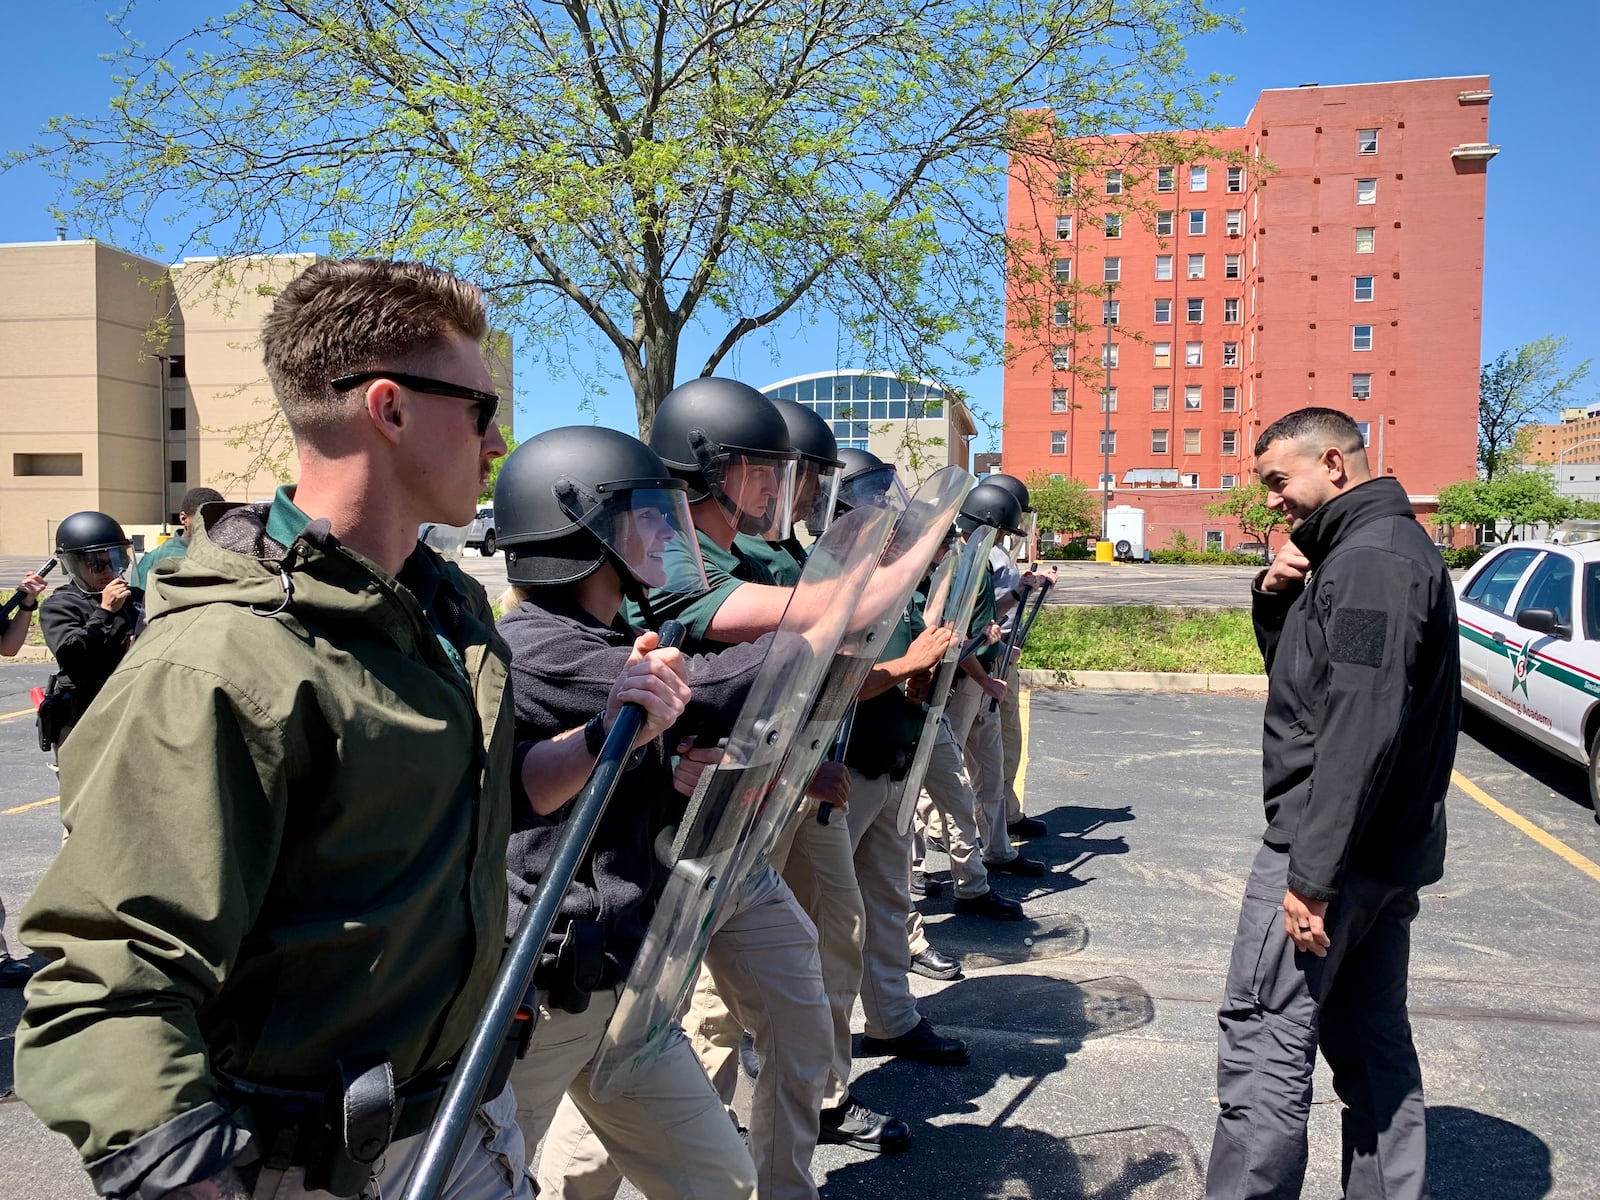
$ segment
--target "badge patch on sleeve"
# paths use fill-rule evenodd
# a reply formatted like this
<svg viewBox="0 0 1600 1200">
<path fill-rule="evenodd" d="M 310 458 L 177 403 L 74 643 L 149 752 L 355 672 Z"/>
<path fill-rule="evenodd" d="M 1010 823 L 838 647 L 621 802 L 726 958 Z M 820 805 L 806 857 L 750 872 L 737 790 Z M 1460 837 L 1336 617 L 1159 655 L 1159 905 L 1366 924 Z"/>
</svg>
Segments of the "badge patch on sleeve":
<svg viewBox="0 0 1600 1200">
<path fill-rule="evenodd" d="M 1374 667 L 1382 666 L 1386 642 L 1388 616 L 1383 610 L 1342 608 L 1335 613 L 1329 636 L 1329 650 L 1332 661 Z"/>
</svg>

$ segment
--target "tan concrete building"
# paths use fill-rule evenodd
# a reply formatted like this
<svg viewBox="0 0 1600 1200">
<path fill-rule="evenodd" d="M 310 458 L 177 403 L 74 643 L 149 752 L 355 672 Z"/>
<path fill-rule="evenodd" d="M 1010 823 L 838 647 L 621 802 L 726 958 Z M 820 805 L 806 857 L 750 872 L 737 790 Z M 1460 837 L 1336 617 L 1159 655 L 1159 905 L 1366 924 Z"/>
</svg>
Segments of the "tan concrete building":
<svg viewBox="0 0 1600 1200">
<path fill-rule="evenodd" d="M 1527 462 L 1557 465 L 1600 464 L 1600 405 L 1562 409 L 1560 422 L 1555 424 L 1523 426 L 1521 432 L 1528 435 L 1526 458 Z"/>
<path fill-rule="evenodd" d="M 87 508 L 107 512 L 150 545 L 176 521 L 176 509 L 186 489 L 204 483 L 236 501 L 267 497 L 292 470 L 292 447 L 261 364 L 258 329 L 277 292 L 316 258 L 312 255 L 278 255 L 243 261 L 191 258 L 170 266 L 91 241 L 0 244 L 0 555 L 46 555 L 59 519 Z M 501 333 L 491 343 L 490 368 L 507 401 L 502 414 L 510 420 L 511 340 Z"/>
</svg>

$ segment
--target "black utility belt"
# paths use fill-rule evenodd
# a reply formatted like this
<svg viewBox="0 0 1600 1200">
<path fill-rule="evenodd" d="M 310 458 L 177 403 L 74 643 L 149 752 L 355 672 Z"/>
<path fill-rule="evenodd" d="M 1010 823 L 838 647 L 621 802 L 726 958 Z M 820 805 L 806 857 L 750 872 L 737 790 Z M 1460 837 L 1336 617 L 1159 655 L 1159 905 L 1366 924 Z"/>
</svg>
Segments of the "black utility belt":
<svg viewBox="0 0 1600 1200">
<path fill-rule="evenodd" d="M 895 749 L 892 760 L 886 755 L 874 755 L 870 758 L 856 759 L 846 758 L 846 765 L 868 779 L 877 779 L 886 775 L 893 781 L 897 782 L 903 780 L 909 772 L 914 754 L 915 746 Z"/>
</svg>

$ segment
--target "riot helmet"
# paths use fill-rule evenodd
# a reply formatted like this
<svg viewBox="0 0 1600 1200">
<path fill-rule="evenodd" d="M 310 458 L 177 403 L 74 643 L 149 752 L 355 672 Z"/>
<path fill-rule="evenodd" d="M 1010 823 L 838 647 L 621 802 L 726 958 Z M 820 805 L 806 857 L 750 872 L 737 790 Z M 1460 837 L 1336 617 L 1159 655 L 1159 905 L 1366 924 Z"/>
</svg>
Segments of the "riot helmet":
<svg viewBox="0 0 1600 1200">
<path fill-rule="evenodd" d="M 894 467 L 869 452 L 851 447 L 839 450 L 839 457 L 844 464 L 841 474 L 837 507 L 841 512 L 861 507 L 888 507 L 903 513 L 909 503 L 909 496 Z"/>
<path fill-rule="evenodd" d="M 648 446 L 623 432 L 594 426 L 572 426 L 545 431 L 519 445 L 502 463 L 495 489 L 496 542 L 505 549 L 508 582 L 531 586 L 574 584 L 610 562 L 628 594 L 637 600 L 647 588 L 698 594 L 707 588 L 703 563 L 689 511 L 686 487 Z"/>
<path fill-rule="evenodd" d="M 957 524 L 963 533 L 970 535 L 973 530 L 981 526 L 991 526 L 1003 533 L 1021 536 L 1022 507 L 1012 493 L 1005 488 L 989 482 L 980 482 L 971 490 L 963 501 L 957 517 Z"/>
<path fill-rule="evenodd" d="M 798 452 L 791 517 L 792 523 L 804 521 L 813 537 L 818 537 L 825 531 L 833 516 L 843 465 L 835 436 L 827 421 L 811 409 L 793 400 L 771 399 L 787 427 L 792 448 Z"/>
<path fill-rule="evenodd" d="M 95 511 L 86 511 L 73 514 L 61 521 L 56 530 L 55 556 L 73 581 L 84 592 L 97 595 L 114 579 L 125 574 L 132 565 L 132 548 L 119 523 L 107 514 Z"/>
<path fill-rule="evenodd" d="M 770 400 L 748 385 L 720 377 L 699 377 L 676 388 L 662 400 L 653 421 L 649 444 L 674 474 L 686 482 L 690 505 L 713 500 L 738 532 L 780 542 L 789 535 L 793 482 L 799 453 L 791 447 L 788 425 Z"/>
<path fill-rule="evenodd" d="M 1014 476 L 1000 472 L 995 472 L 982 477 L 981 482 L 1002 487 L 1013 495 L 1022 507 L 1022 536 L 1027 544 L 1031 545 L 1037 526 L 1037 510 L 1032 506 L 1029 489 L 1025 483 Z M 1006 547 L 1009 553 L 1012 540 L 1008 537 L 1006 541 Z"/>
</svg>

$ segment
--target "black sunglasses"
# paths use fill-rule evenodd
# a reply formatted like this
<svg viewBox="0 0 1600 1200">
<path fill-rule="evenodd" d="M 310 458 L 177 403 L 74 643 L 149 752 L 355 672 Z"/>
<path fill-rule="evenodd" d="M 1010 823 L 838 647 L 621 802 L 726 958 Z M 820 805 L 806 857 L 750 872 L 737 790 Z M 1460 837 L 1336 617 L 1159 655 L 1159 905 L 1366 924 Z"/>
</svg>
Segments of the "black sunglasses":
<svg viewBox="0 0 1600 1200">
<path fill-rule="evenodd" d="M 342 392 L 379 379 L 387 379 L 420 393 L 469 400 L 477 406 L 476 424 L 480 438 L 486 435 L 494 421 L 501 403 L 499 395 L 432 378 L 387 370 L 373 370 L 334 378 L 328 382 L 335 391 Z"/>
</svg>

